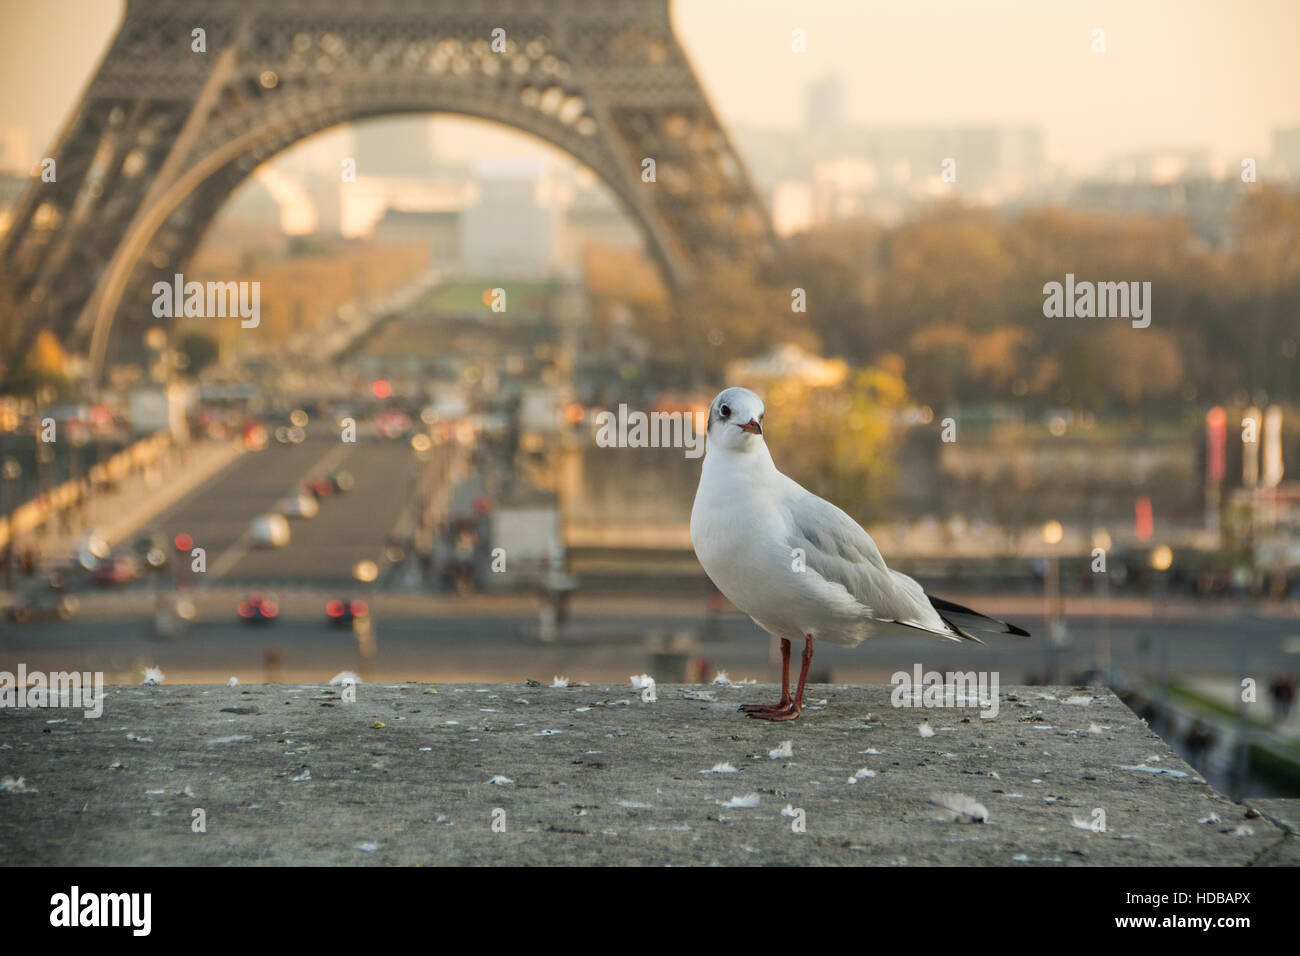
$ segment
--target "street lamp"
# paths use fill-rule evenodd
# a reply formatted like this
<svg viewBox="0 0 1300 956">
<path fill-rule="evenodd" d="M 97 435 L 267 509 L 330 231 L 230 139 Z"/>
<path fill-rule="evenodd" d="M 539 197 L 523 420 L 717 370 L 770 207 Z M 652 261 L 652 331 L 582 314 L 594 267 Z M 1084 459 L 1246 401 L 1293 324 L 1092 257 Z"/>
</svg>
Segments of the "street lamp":
<svg viewBox="0 0 1300 956">
<path fill-rule="evenodd" d="M 1100 573 L 1096 569 L 1094 558 L 1092 567 L 1095 579 L 1095 588 L 1101 607 L 1102 624 L 1099 655 L 1094 651 L 1094 668 L 1103 674 L 1106 686 L 1112 686 L 1109 605 L 1109 570 L 1107 562 L 1112 545 L 1112 538 L 1104 527 L 1094 531 L 1092 538 L 1094 552 L 1101 550 L 1102 566 Z"/>
<path fill-rule="evenodd" d="M 39 432 L 36 437 L 35 456 L 36 460 L 38 493 L 43 500 L 47 500 L 50 481 L 50 473 L 55 457 L 55 452 L 51 443 L 43 441 Z M 52 529 L 52 522 L 46 521 L 43 515 L 40 527 L 40 533 L 43 538 L 47 536 Z"/>
<path fill-rule="evenodd" d="M 1158 675 L 1160 690 L 1160 703 L 1158 719 L 1162 736 L 1166 733 L 1169 725 L 1168 700 L 1168 686 L 1169 682 L 1167 608 L 1168 571 L 1173 561 L 1172 549 L 1166 545 L 1160 545 L 1152 551 L 1149 557 L 1149 564 L 1155 573 L 1157 604 L 1156 610 L 1160 652 L 1159 656 Z"/>
<path fill-rule="evenodd" d="M 353 615 L 352 623 L 358 646 L 360 663 L 359 668 L 362 678 L 368 682 L 372 678 L 372 666 L 376 653 L 376 642 L 373 620 L 373 609 L 365 615 Z M 376 562 L 367 559 L 359 562 L 354 566 L 353 577 L 363 585 L 364 592 L 369 599 L 370 593 L 370 585 L 378 578 L 378 567 Z M 373 603 L 367 599 L 367 605 L 373 608 Z"/>
<path fill-rule="evenodd" d="M 167 381 L 170 376 L 169 358 L 166 354 L 168 343 L 168 334 L 163 328 L 154 326 L 145 333 L 144 340 L 146 346 L 153 354 L 150 360 L 148 371 L 151 378 L 155 381 L 162 383 Z"/>
<path fill-rule="evenodd" d="M 1063 539 L 1064 529 L 1060 522 L 1053 520 L 1044 524 L 1042 531 L 1042 536 L 1045 543 L 1049 545 L 1055 545 L 1060 543 Z"/>
<path fill-rule="evenodd" d="M 1168 570 L 1172 564 L 1173 556 L 1171 548 L 1165 545 L 1162 545 L 1153 550 L 1150 560 L 1151 566 L 1155 570 L 1163 572 Z"/>
<path fill-rule="evenodd" d="M 65 513 L 73 509 L 77 532 L 81 531 L 85 524 L 88 492 L 88 482 L 83 481 L 83 450 L 91 438 L 84 428 L 70 429 L 70 477 L 75 489 L 75 497 L 71 509 L 65 509 Z"/>
<path fill-rule="evenodd" d="M 1059 558 L 1056 548 L 1064 538 L 1064 530 L 1060 521 L 1050 520 L 1043 525 L 1041 535 L 1046 548 L 1045 561 L 1045 597 L 1048 640 L 1046 647 L 1048 679 L 1050 683 L 1056 680 L 1064 638 Z"/>
<path fill-rule="evenodd" d="M 373 583 L 376 579 L 378 575 L 378 567 L 376 562 L 367 559 L 359 562 L 354 566 L 353 575 L 356 580 L 366 585 Z"/>
</svg>

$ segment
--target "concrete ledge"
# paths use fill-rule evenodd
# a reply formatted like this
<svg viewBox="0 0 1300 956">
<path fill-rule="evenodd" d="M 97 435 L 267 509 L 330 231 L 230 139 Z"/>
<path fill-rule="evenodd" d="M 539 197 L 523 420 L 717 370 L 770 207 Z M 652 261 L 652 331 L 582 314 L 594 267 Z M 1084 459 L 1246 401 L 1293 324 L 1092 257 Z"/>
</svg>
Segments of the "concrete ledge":
<svg viewBox="0 0 1300 956">
<path fill-rule="evenodd" d="M 355 704 L 341 701 L 342 688 L 292 685 L 110 687 L 101 719 L 85 719 L 79 709 L 0 709 L 0 777 L 24 778 L 26 789 L 0 790 L 0 864 L 310 864 L 758 864 L 1221 865 L 1296 864 L 1298 836 L 1276 820 L 1294 819 L 1295 802 L 1273 801 L 1262 815 L 1218 795 L 1111 693 L 1081 688 L 1010 688 L 990 721 L 967 709 L 894 709 L 889 687 L 815 686 L 808 690 L 812 704 L 795 723 L 771 724 L 746 719 L 735 710 L 741 702 L 775 700 L 774 687 L 659 686 L 657 702 L 645 703 L 629 686 L 359 685 Z M 986 807 L 985 823 L 954 821 L 930 800 L 935 794 L 959 794 Z M 805 812 L 806 833 L 795 833 L 786 806 Z M 190 830 L 195 807 L 206 811 L 207 833 Z M 721 803 L 757 793 L 755 807 L 723 807 Z M 1105 813 L 1106 832 L 1090 831 L 1098 809 Z M 504 811 L 505 833 L 491 828 L 496 810 Z M 790 740 L 792 757 L 768 756 Z M 729 763 L 735 773 L 706 772 Z M 923 717 L 936 733 L 921 736 Z"/>
</svg>

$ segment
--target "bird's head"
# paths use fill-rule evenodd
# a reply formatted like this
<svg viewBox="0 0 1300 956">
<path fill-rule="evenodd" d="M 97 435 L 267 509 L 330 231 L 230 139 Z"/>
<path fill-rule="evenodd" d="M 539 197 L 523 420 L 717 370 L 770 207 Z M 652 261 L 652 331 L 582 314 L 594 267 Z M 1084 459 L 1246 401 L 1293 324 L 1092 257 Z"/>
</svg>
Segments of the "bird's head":
<svg viewBox="0 0 1300 956">
<path fill-rule="evenodd" d="M 736 451 L 750 451 L 763 443 L 762 419 L 765 411 L 763 403 L 756 394 L 742 387 L 730 387 L 718 394 L 710 405 L 707 431 L 710 443 Z"/>
</svg>

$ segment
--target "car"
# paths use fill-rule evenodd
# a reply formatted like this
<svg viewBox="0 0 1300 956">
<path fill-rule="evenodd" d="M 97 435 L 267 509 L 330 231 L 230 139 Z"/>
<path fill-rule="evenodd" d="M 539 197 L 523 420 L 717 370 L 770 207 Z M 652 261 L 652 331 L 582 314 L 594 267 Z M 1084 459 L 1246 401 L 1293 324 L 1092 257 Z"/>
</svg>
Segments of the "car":
<svg viewBox="0 0 1300 956">
<path fill-rule="evenodd" d="M 282 515 L 289 517 L 311 518 L 316 516 L 319 512 L 319 505 L 317 500 L 313 495 L 305 494 L 294 494 L 282 499 L 277 506 L 277 511 Z"/>
<path fill-rule="evenodd" d="M 91 529 L 85 533 L 72 551 L 72 562 L 87 572 L 94 572 L 102 562 L 108 559 L 110 555 L 110 547 L 102 533 L 97 529 Z"/>
<path fill-rule="evenodd" d="M 284 514 L 263 514 L 254 519 L 250 526 L 250 536 L 254 545 L 258 547 L 269 548 L 281 548 L 287 546 L 290 540 L 290 525 Z"/>
<path fill-rule="evenodd" d="M 355 620 L 369 617 L 369 608 L 366 601 L 359 599 L 347 600 L 336 598 L 327 602 L 326 607 L 327 618 L 334 624 L 351 624 Z"/>
<path fill-rule="evenodd" d="M 332 485 L 335 492 L 340 493 L 346 493 L 352 491 L 355 486 L 355 480 L 353 475 L 347 470 L 340 468 L 335 468 L 328 473 L 328 479 Z"/>
<path fill-rule="evenodd" d="M 372 429 L 377 436 L 395 439 L 403 438 L 412 429 L 412 420 L 404 413 L 395 409 L 388 409 L 376 416 L 372 422 Z"/>
<path fill-rule="evenodd" d="M 10 620 L 16 623 L 45 619 L 71 620 L 75 616 L 79 608 L 79 601 L 76 596 L 64 593 L 60 588 L 48 587 L 18 596 L 6 609 L 6 613 Z"/>
<path fill-rule="evenodd" d="M 253 421 L 245 424 L 242 429 L 243 439 L 246 448 L 255 451 L 265 449 L 268 439 L 266 428 L 258 422 Z"/>
<path fill-rule="evenodd" d="M 172 639 L 183 636 L 197 616 L 197 610 L 194 602 L 184 595 L 173 595 L 164 598 L 160 597 L 155 609 L 154 624 L 155 634 L 161 638 Z"/>
<path fill-rule="evenodd" d="M 304 493 L 311 495 L 318 499 L 332 495 L 336 488 L 330 479 L 323 477 L 314 477 L 303 480 L 302 487 Z"/>
<path fill-rule="evenodd" d="M 253 592 L 237 605 L 237 613 L 245 621 L 251 623 L 266 623 L 275 620 L 279 613 L 279 608 L 277 603 L 262 592 Z"/>
<path fill-rule="evenodd" d="M 136 557 L 144 562 L 150 569 L 159 570 L 168 564 L 168 542 L 159 534 L 148 532 L 139 536 L 133 544 L 133 552 Z"/>
<path fill-rule="evenodd" d="M 119 553 L 110 556 L 106 559 L 99 562 L 91 573 L 91 581 L 97 585 L 110 587 L 124 585 L 134 580 L 139 575 L 139 563 L 134 556 L 124 553 Z"/>
</svg>

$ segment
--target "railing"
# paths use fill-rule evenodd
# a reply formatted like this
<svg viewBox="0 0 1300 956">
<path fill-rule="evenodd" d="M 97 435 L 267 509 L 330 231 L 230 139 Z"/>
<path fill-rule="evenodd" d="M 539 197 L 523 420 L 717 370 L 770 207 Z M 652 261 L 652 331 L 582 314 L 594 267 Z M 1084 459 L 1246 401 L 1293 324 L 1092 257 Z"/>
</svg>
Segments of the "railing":
<svg viewBox="0 0 1300 956">
<path fill-rule="evenodd" d="M 13 508 L 8 516 L 0 517 L 0 548 L 6 547 L 10 540 L 37 531 L 48 521 L 63 512 L 88 500 L 94 487 L 117 483 L 131 474 L 160 460 L 172 446 L 172 439 L 168 431 L 160 431 L 123 449 L 108 459 L 91 467 L 85 476 L 68 480 L 31 500 Z"/>
</svg>

